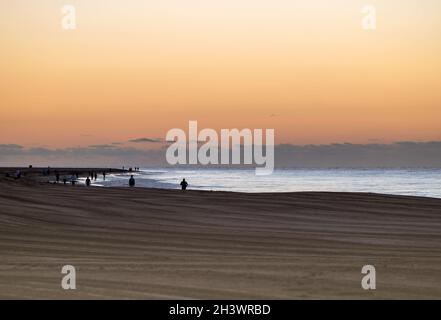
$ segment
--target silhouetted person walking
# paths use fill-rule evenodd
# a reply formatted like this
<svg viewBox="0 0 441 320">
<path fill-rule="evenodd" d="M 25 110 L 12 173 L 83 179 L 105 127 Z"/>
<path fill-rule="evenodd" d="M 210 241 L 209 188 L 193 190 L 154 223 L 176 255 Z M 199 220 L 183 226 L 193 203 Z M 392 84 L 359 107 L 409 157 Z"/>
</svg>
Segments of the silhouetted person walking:
<svg viewBox="0 0 441 320">
<path fill-rule="evenodd" d="M 60 173 L 59 175 L 58 171 L 56 171 L 56 182 L 59 183 L 60 177 Z"/>
<path fill-rule="evenodd" d="M 88 177 L 87 176 L 86 182 L 86 186 L 90 186 L 91 183 L 91 179 Z"/>
<path fill-rule="evenodd" d="M 132 174 L 131 177 L 129 180 L 129 185 L 130 187 L 134 187 L 135 185 L 135 180 Z"/>
<path fill-rule="evenodd" d="M 188 184 L 185 179 L 185 177 L 181 182 L 180 184 L 183 191 L 185 191 L 188 185 Z"/>
<path fill-rule="evenodd" d="M 103 172 L 103 180 L 106 180 L 106 172 Z"/>
<path fill-rule="evenodd" d="M 95 171 L 94 175 L 94 179 L 96 182 L 97 178 L 97 173 Z"/>
</svg>

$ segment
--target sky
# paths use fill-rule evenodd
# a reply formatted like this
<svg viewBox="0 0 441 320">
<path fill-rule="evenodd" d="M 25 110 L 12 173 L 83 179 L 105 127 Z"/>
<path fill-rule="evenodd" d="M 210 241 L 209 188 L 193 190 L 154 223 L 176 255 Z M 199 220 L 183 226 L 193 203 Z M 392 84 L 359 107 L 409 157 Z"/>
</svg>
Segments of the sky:
<svg viewBox="0 0 441 320">
<path fill-rule="evenodd" d="M 155 139 L 164 139 L 167 131 L 173 128 L 187 129 L 189 120 L 197 120 L 201 128 L 274 128 L 276 144 L 389 143 L 400 141 L 441 141 L 441 2 L 437 0 L 384 0 L 380 1 L 338 0 L 234 0 L 163 0 L 159 1 L 137 0 L 0 0 L 0 145 L 14 144 L 29 148 L 66 148 L 110 144 L 148 148 L 156 148 Z M 366 3 L 373 4 L 377 11 L 377 30 L 363 31 L 361 9 Z M 61 7 L 67 3 L 76 6 L 77 30 L 63 30 Z M 144 145 L 129 141 L 147 137 Z"/>
</svg>

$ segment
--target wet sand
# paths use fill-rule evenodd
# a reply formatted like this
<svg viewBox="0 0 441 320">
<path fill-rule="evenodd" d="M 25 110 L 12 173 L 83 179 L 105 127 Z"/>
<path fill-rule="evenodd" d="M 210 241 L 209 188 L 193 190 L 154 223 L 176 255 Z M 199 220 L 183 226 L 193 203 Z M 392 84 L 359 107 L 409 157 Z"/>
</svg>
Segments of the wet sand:
<svg viewBox="0 0 441 320">
<path fill-rule="evenodd" d="M 24 180 L 0 179 L 0 298 L 75 299 L 111 299 L 118 298 L 141 299 L 237 299 L 362 298 L 441 298 L 441 199 L 349 193 L 311 193 L 255 194 L 145 189 L 77 187 L 37 183 L 30 172 Z M 377 273 L 377 291 L 361 290 L 361 267 L 367 264 L 375 265 Z M 64 291 L 61 287 L 61 267 L 66 264 L 75 265 L 77 272 L 77 290 Z"/>
</svg>

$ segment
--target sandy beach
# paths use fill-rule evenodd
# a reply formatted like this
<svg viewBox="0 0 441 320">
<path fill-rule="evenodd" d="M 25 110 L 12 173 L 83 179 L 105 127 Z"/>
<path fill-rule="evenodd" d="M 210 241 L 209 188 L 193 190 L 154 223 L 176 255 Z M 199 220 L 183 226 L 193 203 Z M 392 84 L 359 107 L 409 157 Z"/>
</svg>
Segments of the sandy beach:
<svg viewBox="0 0 441 320">
<path fill-rule="evenodd" d="M 109 188 L 54 185 L 37 181 L 32 173 L 17 181 L 4 178 L 4 169 L 0 172 L 0 298 L 76 299 L 304 299 L 441 298 L 441 199 L 350 193 L 312 193 L 246 194 L 238 193 L 167 190 L 135 188 Z M 367 292 L 361 288 L 361 267 L 367 264 L 375 265 L 377 273 L 377 290 Z M 77 271 L 77 290 L 64 291 L 61 287 L 61 267 L 68 264 L 75 266 Z"/>
</svg>

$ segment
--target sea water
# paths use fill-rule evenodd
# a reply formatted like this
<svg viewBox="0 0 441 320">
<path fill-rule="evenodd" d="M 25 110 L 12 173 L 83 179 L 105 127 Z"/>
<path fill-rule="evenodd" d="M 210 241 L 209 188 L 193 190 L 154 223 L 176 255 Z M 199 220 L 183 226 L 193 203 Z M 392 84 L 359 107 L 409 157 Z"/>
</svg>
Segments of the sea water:
<svg viewBox="0 0 441 320">
<path fill-rule="evenodd" d="M 242 169 L 191 169 L 147 168 L 133 173 L 136 180 L 136 187 L 175 189 L 180 188 L 180 182 L 184 177 L 189 184 L 189 189 L 201 190 L 241 192 L 287 192 L 310 191 L 350 192 L 365 192 L 389 194 L 431 197 L 441 198 L 441 169 L 276 169 L 272 175 L 266 176 L 256 176 L 254 170 Z M 100 176 L 95 185 L 110 186 L 128 186 L 128 181 L 130 174 L 109 174 L 104 182 Z"/>
</svg>

